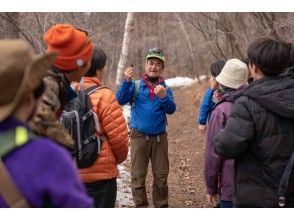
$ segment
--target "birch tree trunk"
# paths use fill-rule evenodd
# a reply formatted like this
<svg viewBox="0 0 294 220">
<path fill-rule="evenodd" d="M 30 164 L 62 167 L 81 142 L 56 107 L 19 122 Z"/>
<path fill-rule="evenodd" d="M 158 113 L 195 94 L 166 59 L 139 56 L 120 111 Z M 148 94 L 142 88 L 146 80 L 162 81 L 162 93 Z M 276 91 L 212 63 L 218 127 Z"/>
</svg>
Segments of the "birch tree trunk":
<svg viewBox="0 0 294 220">
<path fill-rule="evenodd" d="M 196 74 L 197 77 L 199 77 L 199 73 L 196 70 L 196 61 L 193 48 L 190 37 L 182 20 L 182 19 L 179 14 L 176 13 L 175 15 L 179 23 L 183 33 L 185 37 L 188 44 L 188 46 L 189 48 L 192 61 L 192 70 L 194 74 Z"/>
<path fill-rule="evenodd" d="M 124 36 L 123 40 L 122 49 L 118 65 L 116 79 L 116 85 L 119 85 L 122 80 L 122 76 L 128 60 L 129 50 L 129 45 L 134 24 L 134 13 L 132 12 L 128 12 L 127 15 L 125 26 Z"/>
</svg>

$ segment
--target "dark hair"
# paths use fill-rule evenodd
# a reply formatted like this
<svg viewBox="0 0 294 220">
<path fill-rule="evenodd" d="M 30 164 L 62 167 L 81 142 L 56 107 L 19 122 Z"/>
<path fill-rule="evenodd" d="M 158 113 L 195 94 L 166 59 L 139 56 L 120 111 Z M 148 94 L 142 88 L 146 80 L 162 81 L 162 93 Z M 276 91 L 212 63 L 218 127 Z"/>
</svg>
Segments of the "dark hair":
<svg viewBox="0 0 294 220">
<path fill-rule="evenodd" d="M 261 71 L 265 76 L 274 76 L 279 75 L 288 64 L 290 55 L 291 48 L 289 44 L 283 41 L 273 39 L 266 37 L 255 40 L 256 41 L 250 42 L 247 52 L 248 59 L 250 64 L 255 64 Z"/>
<path fill-rule="evenodd" d="M 246 58 L 242 58 L 241 61 L 247 65 L 248 68 L 249 64 L 249 60 L 246 56 Z"/>
<path fill-rule="evenodd" d="M 104 51 L 101 49 L 97 47 L 95 47 L 93 53 L 92 59 L 91 62 L 91 66 L 87 73 L 84 75 L 87 76 L 92 77 L 96 75 L 96 71 L 99 70 L 103 69 L 106 63 L 107 57 Z"/>
<path fill-rule="evenodd" d="M 226 62 L 227 61 L 221 60 L 216 62 L 215 62 L 211 64 L 210 69 L 210 71 L 211 75 L 215 77 L 219 75 L 223 68 Z"/>
</svg>

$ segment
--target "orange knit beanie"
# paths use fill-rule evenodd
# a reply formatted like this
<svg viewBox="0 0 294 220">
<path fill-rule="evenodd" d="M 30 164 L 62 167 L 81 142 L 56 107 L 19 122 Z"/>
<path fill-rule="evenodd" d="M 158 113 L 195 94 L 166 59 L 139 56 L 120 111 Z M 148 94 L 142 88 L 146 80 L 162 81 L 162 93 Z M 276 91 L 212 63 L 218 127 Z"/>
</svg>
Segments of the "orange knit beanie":
<svg viewBox="0 0 294 220">
<path fill-rule="evenodd" d="M 43 38 L 47 45 L 47 52 L 57 52 L 58 54 L 54 66 L 62 70 L 68 71 L 75 70 L 85 65 L 91 58 L 93 51 L 93 44 L 88 36 L 87 32 L 75 28 L 71 25 L 67 24 L 58 24 L 53 26 L 45 33 Z"/>
</svg>

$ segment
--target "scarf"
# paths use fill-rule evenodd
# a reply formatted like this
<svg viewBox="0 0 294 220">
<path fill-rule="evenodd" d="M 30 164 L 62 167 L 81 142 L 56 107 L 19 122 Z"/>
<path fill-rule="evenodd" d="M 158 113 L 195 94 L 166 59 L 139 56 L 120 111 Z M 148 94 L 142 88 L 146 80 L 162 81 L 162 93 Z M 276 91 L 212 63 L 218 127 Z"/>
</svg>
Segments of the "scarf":
<svg viewBox="0 0 294 220">
<path fill-rule="evenodd" d="M 214 103 L 215 104 L 216 104 L 222 100 L 223 99 L 223 95 L 222 94 L 219 90 L 220 89 L 218 89 L 214 91 L 213 94 L 212 100 Z"/>
<path fill-rule="evenodd" d="M 143 80 L 148 88 L 149 90 L 150 99 L 153 100 L 155 96 L 155 94 L 154 90 L 156 86 L 162 82 L 163 82 L 163 80 L 160 76 L 157 82 L 153 83 L 151 83 L 148 81 L 147 74 L 144 74 L 143 76 Z"/>
</svg>

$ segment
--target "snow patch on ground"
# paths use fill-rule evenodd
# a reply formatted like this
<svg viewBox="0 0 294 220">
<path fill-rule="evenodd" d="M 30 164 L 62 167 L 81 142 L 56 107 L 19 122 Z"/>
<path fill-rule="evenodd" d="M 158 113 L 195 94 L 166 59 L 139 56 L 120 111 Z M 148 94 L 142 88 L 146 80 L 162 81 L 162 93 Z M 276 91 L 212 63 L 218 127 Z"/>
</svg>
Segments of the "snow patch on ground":
<svg viewBox="0 0 294 220">
<path fill-rule="evenodd" d="M 166 79 L 165 81 L 167 85 L 167 86 L 172 87 L 183 87 L 192 86 L 194 84 L 199 82 L 199 80 L 202 81 L 206 79 L 208 77 L 205 75 L 201 75 L 198 80 L 198 78 L 193 79 L 188 77 L 178 77 Z"/>
<path fill-rule="evenodd" d="M 129 125 L 131 116 L 131 106 L 128 104 L 122 106 L 123 111 L 123 115 L 127 123 L 127 125 Z"/>
<path fill-rule="evenodd" d="M 118 165 L 119 172 L 120 174 L 118 178 L 117 179 L 117 186 L 118 186 L 116 202 L 116 207 L 134 207 L 131 190 L 131 176 L 130 171 L 127 165 L 128 164 L 130 164 L 130 151 L 129 151 L 127 159 L 122 164 Z"/>
</svg>

